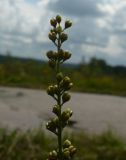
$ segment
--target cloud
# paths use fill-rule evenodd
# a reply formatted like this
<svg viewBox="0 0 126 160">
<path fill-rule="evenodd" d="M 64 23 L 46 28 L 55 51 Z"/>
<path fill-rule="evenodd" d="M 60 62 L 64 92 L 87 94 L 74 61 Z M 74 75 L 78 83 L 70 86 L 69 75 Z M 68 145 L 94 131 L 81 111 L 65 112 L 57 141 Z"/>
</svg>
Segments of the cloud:
<svg viewBox="0 0 126 160">
<path fill-rule="evenodd" d="M 126 0 L 68 0 L 70 1 L 64 0 L 5 0 L 0 2 L 0 12 L 1 10 L 0 19 L 0 52 L 5 52 L 9 49 L 15 56 L 24 56 L 45 59 L 45 52 L 50 49 L 53 48 L 53 44 L 49 40 L 47 36 L 50 28 L 49 23 L 50 18 L 56 15 L 57 13 L 63 15 L 64 19 L 67 17 L 73 21 L 73 25 L 71 29 L 67 31 L 69 38 L 67 42 L 63 44 L 63 47 L 73 52 L 73 55 L 70 61 L 76 63 L 80 61 L 83 55 L 88 59 L 89 57 L 94 56 L 105 59 L 112 64 L 126 64 L 126 56 L 125 51 L 126 47 L 125 43 L 126 39 Z"/>
<path fill-rule="evenodd" d="M 78 16 L 76 17 L 80 16 L 81 17 L 86 16 L 90 17 L 89 16 L 93 17 L 96 16 L 96 17 L 98 16 L 102 16 L 102 11 L 101 13 L 98 7 L 98 3 L 100 3 L 100 0 L 68 0 L 70 1 L 66 0 L 58 0 L 56 1 L 50 1 L 49 6 L 48 4 L 49 9 L 54 10 L 52 11 L 58 12 L 69 15 L 74 16 Z"/>
<path fill-rule="evenodd" d="M 1 12 L 0 17 L 0 36 L 1 40 L 0 45 L 0 50 L 3 51 L 10 50 L 15 53 L 20 54 L 23 52 L 22 55 L 25 55 L 29 48 L 33 49 L 28 51 L 32 53 L 31 54 L 36 50 L 40 49 L 39 44 L 39 40 L 38 38 L 40 34 L 41 35 L 44 42 L 45 41 L 48 28 L 46 24 L 48 24 L 49 18 L 49 16 L 47 19 L 45 15 L 48 15 L 46 12 L 46 7 L 48 0 L 46 1 L 37 1 L 39 2 L 34 5 L 32 3 L 28 3 L 24 0 L 7 0 L 5 1 L 0 1 L 0 8 Z M 33 47 L 29 47 L 28 45 L 34 46 L 34 50 Z M 33 45 L 33 43 L 35 44 L 37 45 Z M 37 43 L 38 40 L 38 45 Z"/>
</svg>

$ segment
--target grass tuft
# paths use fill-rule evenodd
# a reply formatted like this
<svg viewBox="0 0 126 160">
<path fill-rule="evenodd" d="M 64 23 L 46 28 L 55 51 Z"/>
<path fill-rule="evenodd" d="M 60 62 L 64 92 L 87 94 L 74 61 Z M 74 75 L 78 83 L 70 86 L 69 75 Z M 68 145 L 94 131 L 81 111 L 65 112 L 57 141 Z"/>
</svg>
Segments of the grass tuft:
<svg viewBox="0 0 126 160">
<path fill-rule="evenodd" d="M 11 131 L 4 128 L 0 128 L 0 159 L 3 160 L 45 160 L 51 148 L 56 148 L 57 145 L 54 138 L 44 132 L 41 128 L 34 130 L 27 131 L 13 130 Z M 125 160 L 126 150 L 126 145 L 125 140 L 109 130 L 101 134 L 91 134 L 83 132 L 77 133 L 66 133 L 63 138 L 68 137 L 73 141 L 73 142 L 79 150 L 78 149 L 77 154 L 74 159 L 77 160 Z"/>
</svg>

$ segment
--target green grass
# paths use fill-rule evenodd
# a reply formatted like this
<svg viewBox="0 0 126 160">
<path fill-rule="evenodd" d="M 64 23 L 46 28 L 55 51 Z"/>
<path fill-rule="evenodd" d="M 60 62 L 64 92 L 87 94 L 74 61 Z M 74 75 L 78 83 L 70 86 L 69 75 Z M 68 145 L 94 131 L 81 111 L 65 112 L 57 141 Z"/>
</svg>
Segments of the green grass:
<svg viewBox="0 0 126 160">
<path fill-rule="evenodd" d="M 7 129 L 0 128 L 0 160 L 44 160 L 48 157 L 48 152 L 55 148 L 57 146 L 55 138 L 50 136 L 50 135 L 45 134 L 43 130 L 41 129 L 23 132 L 19 130 L 8 131 Z M 89 134 L 84 132 L 72 133 L 66 133 L 64 137 L 69 137 L 76 146 L 78 149 L 76 156 L 74 159 L 77 160 L 125 160 L 126 152 L 126 141 L 122 138 L 118 136 L 111 131 L 107 131 L 99 135 L 93 134 Z"/>
<path fill-rule="evenodd" d="M 91 61 L 89 64 L 83 65 L 73 66 L 73 67 L 68 65 L 63 67 L 62 70 L 65 74 L 66 75 L 70 76 L 74 84 L 74 88 L 73 86 L 74 91 L 93 93 L 104 94 L 109 94 L 113 95 L 126 96 L 126 67 L 113 67 L 106 64 L 104 67 L 95 65 L 93 67 Z M 47 64 L 43 63 L 33 60 L 24 60 L 18 59 L 11 57 L 5 57 L 5 60 L 1 63 L 0 64 L 0 85 L 3 86 L 9 86 L 20 87 L 44 89 L 51 83 L 49 82 L 55 82 L 55 76 L 51 69 L 49 68 Z M 97 59 L 96 62 L 100 62 Z"/>
</svg>

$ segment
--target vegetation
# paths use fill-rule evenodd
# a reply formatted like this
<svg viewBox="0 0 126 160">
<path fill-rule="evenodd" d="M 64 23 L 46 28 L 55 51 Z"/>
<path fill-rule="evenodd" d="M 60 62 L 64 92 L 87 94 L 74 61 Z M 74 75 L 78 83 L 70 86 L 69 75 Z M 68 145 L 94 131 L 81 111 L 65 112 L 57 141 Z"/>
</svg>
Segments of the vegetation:
<svg viewBox="0 0 126 160">
<path fill-rule="evenodd" d="M 92 57 L 88 63 L 81 62 L 81 63 L 77 65 L 67 64 L 63 65 L 62 68 L 63 72 L 71 77 L 75 85 L 74 90 L 76 91 L 85 92 L 96 93 L 111 94 L 115 95 L 126 96 L 126 67 L 120 66 L 116 66 L 114 67 L 109 65 L 103 60 L 97 59 Z M 41 88 L 45 89 L 50 82 L 54 80 L 54 74 L 45 62 L 43 62 L 31 59 L 24 59 L 12 57 L 7 55 L 8 56 L 0 56 L 0 85 L 9 86 L 14 86 L 32 88 Z"/>
<path fill-rule="evenodd" d="M 0 132 L 0 159 L 3 160 L 44 160 L 47 158 L 49 150 L 56 147 L 56 139 L 53 137 L 44 133 L 45 132 L 41 129 L 23 132 L 19 130 L 8 131 L 7 129 L 2 129 L 1 127 Z M 125 160 L 126 150 L 126 141 L 123 139 L 114 134 L 110 131 L 105 132 L 99 135 L 91 135 L 83 132 L 77 133 L 66 133 L 62 139 L 66 139 L 68 136 L 70 140 L 74 142 L 79 149 L 74 160 Z"/>
<path fill-rule="evenodd" d="M 61 23 L 62 19 L 61 16 L 57 15 L 56 17 L 51 19 L 50 22 L 51 26 L 53 27 L 50 31 L 49 35 L 49 39 L 53 42 L 56 47 L 56 51 L 52 51 L 52 50 L 47 52 L 47 56 L 49 60 L 49 66 L 52 68 L 56 75 L 55 76 L 56 81 L 55 84 L 50 84 L 47 90 L 48 95 L 49 95 L 56 101 L 56 105 L 53 106 L 53 111 L 52 111 L 55 115 L 56 117 L 51 119 L 46 125 L 46 128 L 57 136 L 57 140 L 58 144 L 57 148 L 50 152 L 48 158 L 48 160 L 68 160 L 73 159 L 74 154 L 76 153 L 76 149 L 68 139 L 62 140 L 63 135 L 63 131 L 67 124 L 68 124 L 69 120 L 73 113 L 71 109 L 67 108 L 66 110 L 62 111 L 63 105 L 70 100 L 70 95 L 68 91 L 70 90 L 73 85 L 73 84 L 68 76 L 64 76 L 62 72 L 61 71 L 61 65 L 67 60 L 71 57 L 71 53 L 62 49 L 62 44 L 68 39 L 68 35 L 65 33 L 66 29 L 67 29 L 72 26 L 72 22 L 68 20 L 65 21 L 64 28 L 62 28 Z"/>
<path fill-rule="evenodd" d="M 88 92 L 110 94 L 125 96 L 126 96 L 126 67 L 121 66 L 117 66 L 113 67 L 107 64 L 104 60 L 100 60 L 95 58 L 93 58 L 87 63 L 81 63 L 78 65 L 69 65 L 67 64 L 62 67 L 63 72 L 67 74 L 72 77 L 73 83 L 77 84 L 74 88 L 74 90 L 82 92 Z M 0 56 L 0 84 L 6 86 L 14 86 L 32 88 L 41 88 L 45 89 L 48 85 L 50 83 L 50 79 L 54 79 L 54 74 L 51 70 L 46 63 L 40 61 L 29 59 L 24 59 L 16 58 L 9 56 Z"/>
</svg>

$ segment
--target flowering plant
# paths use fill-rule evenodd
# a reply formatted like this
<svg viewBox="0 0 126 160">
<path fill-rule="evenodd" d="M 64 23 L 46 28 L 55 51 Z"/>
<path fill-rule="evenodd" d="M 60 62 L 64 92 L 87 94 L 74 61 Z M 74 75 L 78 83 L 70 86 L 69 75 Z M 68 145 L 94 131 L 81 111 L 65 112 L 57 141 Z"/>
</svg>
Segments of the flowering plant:
<svg viewBox="0 0 126 160">
<path fill-rule="evenodd" d="M 48 160 L 68 160 L 72 158 L 76 151 L 76 149 L 71 143 L 67 138 L 63 143 L 62 137 L 62 134 L 63 130 L 68 123 L 69 120 L 73 113 L 71 109 L 69 108 L 68 108 L 64 111 L 62 111 L 62 108 L 65 103 L 69 101 L 71 97 L 68 91 L 70 90 L 73 85 L 70 78 L 67 76 L 63 75 L 63 74 L 60 70 L 60 66 L 67 60 L 71 57 L 71 53 L 62 49 L 62 44 L 68 39 L 68 35 L 65 32 L 65 30 L 72 26 L 72 22 L 70 20 L 66 20 L 63 28 L 61 24 L 62 19 L 61 16 L 57 15 L 56 17 L 51 19 L 50 23 L 52 27 L 48 36 L 51 41 L 53 42 L 56 47 L 57 51 L 52 51 L 52 50 L 47 52 L 47 56 L 49 60 L 49 65 L 56 73 L 56 84 L 54 84 L 50 85 L 47 89 L 47 93 L 56 101 L 56 105 L 53 106 L 53 110 L 52 111 L 56 116 L 56 117 L 47 122 L 46 127 L 49 131 L 53 132 L 57 137 L 58 141 L 58 145 L 57 149 L 50 152 L 48 158 Z"/>
</svg>

